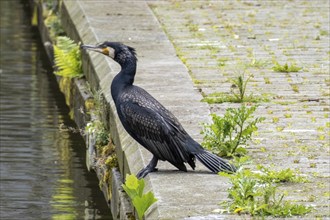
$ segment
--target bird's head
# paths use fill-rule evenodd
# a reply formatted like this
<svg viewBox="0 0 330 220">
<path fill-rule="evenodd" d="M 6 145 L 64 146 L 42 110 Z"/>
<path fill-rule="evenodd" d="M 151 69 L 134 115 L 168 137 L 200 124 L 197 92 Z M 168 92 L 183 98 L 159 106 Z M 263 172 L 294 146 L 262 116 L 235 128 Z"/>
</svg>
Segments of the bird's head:
<svg viewBox="0 0 330 220">
<path fill-rule="evenodd" d="M 120 64 L 122 64 L 128 61 L 136 61 L 136 58 L 135 49 L 131 47 L 125 45 L 121 43 L 105 41 L 103 43 L 95 45 L 82 45 L 81 48 L 89 50 L 98 52 L 110 57 Z"/>
</svg>

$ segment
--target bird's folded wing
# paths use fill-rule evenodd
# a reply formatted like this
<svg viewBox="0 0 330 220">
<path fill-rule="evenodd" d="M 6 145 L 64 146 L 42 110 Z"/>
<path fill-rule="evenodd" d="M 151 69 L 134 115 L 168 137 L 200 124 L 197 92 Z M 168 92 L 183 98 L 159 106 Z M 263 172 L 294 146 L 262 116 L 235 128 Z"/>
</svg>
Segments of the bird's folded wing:
<svg viewBox="0 0 330 220">
<path fill-rule="evenodd" d="M 176 122 L 170 117 L 165 117 L 156 111 L 139 105 L 138 103 L 127 102 L 120 105 L 120 110 L 124 117 L 123 117 L 125 122 L 127 131 L 143 146 L 150 151 L 157 157 L 162 160 L 166 160 L 175 163 L 179 163 L 186 162 L 188 156 L 181 138 L 177 127 L 175 126 Z"/>
</svg>

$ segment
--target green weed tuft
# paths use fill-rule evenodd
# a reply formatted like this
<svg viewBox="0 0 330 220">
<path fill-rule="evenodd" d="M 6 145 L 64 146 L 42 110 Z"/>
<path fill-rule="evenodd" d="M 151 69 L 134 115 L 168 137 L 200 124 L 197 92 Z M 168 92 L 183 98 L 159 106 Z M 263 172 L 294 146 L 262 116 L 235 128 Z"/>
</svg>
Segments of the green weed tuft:
<svg viewBox="0 0 330 220">
<path fill-rule="evenodd" d="M 278 171 L 272 170 L 261 165 L 258 165 L 257 167 L 260 172 L 256 173 L 255 176 L 263 182 L 274 183 L 292 182 L 297 183 L 304 183 L 309 181 L 305 178 L 301 176 L 297 175 L 297 173 L 291 169 L 290 168 Z"/>
<path fill-rule="evenodd" d="M 306 214 L 312 211 L 313 208 L 298 204 L 294 204 L 288 201 L 283 201 L 285 194 L 278 195 L 276 182 L 280 182 L 283 180 L 291 180 L 291 178 L 283 177 L 278 177 L 284 174 L 287 170 L 279 172 L 274 172 L 262 167 L 264 174 L 264 176 L 246 169 L 239 169 L 235 174 L 219 173 L 222 176 L 228 177 L 233 186 L 228 190 L 231 201 L 226 201 L 222 203 L 231 213 L 244 214 L 249 214 L 253 216 L 261 216 L 288 217 L 298 215 L 298 216 Z M 276 175 L 265 178 L 264 177 L 272 173 L 276 173 Z M 291 172 L 290 176 L 294 176 Z"/>
<path fill-rule="evenodd" d="M 287 72 L 285 73 L 293 72 L 297 72 L 301 70 L 302 68 L 303 67 L 299 67 L 294 64 L 288 65 L 286 62 L 284 65 L 280 65 L 280 64 L 276 62 L 272 69 L 277 72 Z"/>
</svg>

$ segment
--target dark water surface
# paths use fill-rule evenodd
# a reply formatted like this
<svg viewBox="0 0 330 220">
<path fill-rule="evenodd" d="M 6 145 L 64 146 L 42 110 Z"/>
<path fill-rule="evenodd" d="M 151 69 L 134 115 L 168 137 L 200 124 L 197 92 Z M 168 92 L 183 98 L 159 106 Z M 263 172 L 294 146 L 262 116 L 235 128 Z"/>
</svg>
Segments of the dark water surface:
<svg viewBox="0 0 330 220">
<path fill-rule="evenodd" d="M 94 173 L 87 173 L 85 166 L 85 149 L 84 142 L 80 135 L 60 130 L 58 125 L 63 124 L 71 126 L 75 126 L 68 116 L 69 110 L 65 105 L 65 101 L 62 95 L 58 90 L 55 79 L 52 74 L 40 41 L 38 31 L 30 26 L 29 8 L 21 3 L 28 1 L 6 0 L 0 0 L 1 26 L 1 40 L 0 75 L 1 79 L 0 90 L 1 97 L 0 102 L 1 161 L 0 174 L 0 219 L 110 219 L 111 215 L 103 196 L 99 189 L 98 182 Z"/>
</svg>

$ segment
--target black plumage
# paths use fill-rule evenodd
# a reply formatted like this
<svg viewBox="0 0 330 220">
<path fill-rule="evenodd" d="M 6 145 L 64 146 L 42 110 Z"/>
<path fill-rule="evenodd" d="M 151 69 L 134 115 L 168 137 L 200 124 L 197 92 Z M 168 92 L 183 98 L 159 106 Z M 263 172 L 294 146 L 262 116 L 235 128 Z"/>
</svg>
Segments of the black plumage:
<svg viewBox="0 0 330 220">
<path fill-rule="evenodd" d="M 156 170 L 158 160 L 168 161 L 180 170 L 187 171 L 185 163 L 188 163 L 194 170 L 195 166 L 195 157 L 208 168 L 215 173 L 222 171 L 231 172 L 235 172 L 235 167 L 223 159 L 205 150 L 195 141 L 190 137 L 181 125 L 175 116 L 147 92 L 143 89 L 133 84 L 136 71 L 136 64 L 137 60 L 135 52 L 133 48 L 120 43 L 112 42 L 106 42 L 95 46 L 84 45 L 81 47 L 99 52 L 112 58 L 121 65 L 121 70 L 115 77 L 111 85 L 111 94 L 116 106 L 117 112 L 122 123 L 127 132 L 140 144 L 154 155 L 149 165 L 140 171 L 137 176 L 140 178 L 146 176 L 147 174 Z"/>
</svg>

